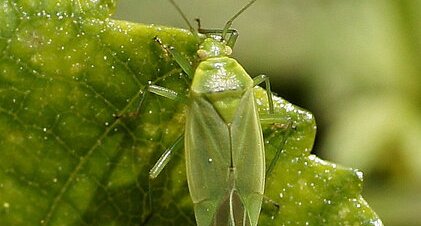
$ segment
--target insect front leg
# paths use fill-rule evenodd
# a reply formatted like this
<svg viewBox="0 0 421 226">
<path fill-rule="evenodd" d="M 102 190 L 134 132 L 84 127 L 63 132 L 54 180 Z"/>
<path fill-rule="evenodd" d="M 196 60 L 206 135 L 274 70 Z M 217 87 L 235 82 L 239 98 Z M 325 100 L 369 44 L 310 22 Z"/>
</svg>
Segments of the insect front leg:
<svg viewBox="0 0 421 226">
<path fill-rule="evenodd" d="M 228 38 L 224 37 L 222 37 L 223 33 L 223 30 L 219 29 L 199 29 L 199 32 L 208 36 L 214 35 L 218 35 L 225 39 L 226 41 L 226 45 L 232 48 L 233 48 L 239 35 L 237 30 L 235 29 L 231 29 L 227 30 L 227 34 L 229 34 L 229 36 Z"/>
<path fill-rule="evenodd" d="M 226 37 L 223 37 L 224 30 L 222 29 L 205 29 L 201 28 L 201 22 L 199 18 L 197 18 L 195 19 L 198 24 L 198 32 L 207 36 L 217 35 L 225 39 L 226 41 L 226 45 L 232 48 L 233 48 L 239 35 L 237 30 L 235 29 L 228 29 L 225 34 L 229 34 L 228 40 Z"/>
<path fill-rule="evenodd" d="M 271 89 L 270 80 L 268 76 L 266 75 L 260 75 L 253 78 L 254 86 L 256 86 L 264 82 L 265 82 L 265 89 L 266 89 L 269 106 L 269 110 L 270 114 L 273 114 L 274 112 L 274 107 L 272 94 Z"/>
<path fill-rule="evenodd" d="M 163 50 L 171 55 L 177 63 L 187 75 L 191 81 L 191 78 L 192 80 L 194 74 L 194 70 L 187 58 L 180 54 L 174 47 L 165 45 L 162 41 L 161 39 L 156 36 L 154 39 L 163 49 Z"/>
</svg>

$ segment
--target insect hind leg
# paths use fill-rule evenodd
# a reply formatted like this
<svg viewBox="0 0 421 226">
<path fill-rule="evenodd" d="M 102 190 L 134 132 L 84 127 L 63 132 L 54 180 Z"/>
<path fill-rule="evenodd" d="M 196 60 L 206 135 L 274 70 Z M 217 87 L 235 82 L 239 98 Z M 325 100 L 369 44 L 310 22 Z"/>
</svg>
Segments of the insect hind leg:
<svg viewBox="0 0 421 226">
<path fill-rule="evenodd" d="M 267 75 L 260 75 L 253 78 L 254 86 L 256 86 L 264 82 L 265 82 L 265 89 L 266 89 L 269 106 L 269 112 L 270 114 L 274 114 L 274 110 L 273 97 L 271 90 L 270 79 Z"/>
<path fill-rule="evenodd" d="M 178 151 L 182 149 L 184 137 L 184 132 L 183 134 L 179 136 L 173 144 L 167 149 L 163 153 L 158 160 L 154 165 L 149 172 L 148 186 L 149 192 L 148 191 L 149 197 L 149 207 L 151 211 L 151 215 L 152 214 L 154 210 L 153 211 L 152 190 L 152 181 L 158 177 L 158 176 L 174 156 L 176 151 Z"/>
<path fill-rule="evenodd" d="M 184 137 L 184 134 L 181 134 L 176 140 L 170 147 L 171 148 L 166 149 L 164 153 L 161 155 L 159 159 L 151 169 L 149 172 L 149 178 L 151 179 L 155 179 L 161 172 L 172 158 L 174 155 L 174 151 L 181 149 Z"/>
<path fill-rule="evenodd" d="M 269 137 L 265 138 L 268 139 L 280 137 L 280 139 L 276 141 L 277 146 L 273 157 L 270 161 L 266 169 L 266 178 L 270 177 L 278 162 L 282 156 L 282 152 L 291 134 L 295 131 L 296 127 L 293 122 L 289 118 L 282 114 L 270 113 L 264 113 L 259 115 L 262 126 L 269 126 L 273 133 Z M 272 216 L 276 216 L 280 209 L 280 204 L 267 196 L 263 196 L 263 204 L 262 209 L 264 209 L 266 213 Z"/>
<path fill-rule="evenodd" d="M 270 136 L 281 136 L 277 150 L 275 153 L 275 155 L 270 162 L 268 168 L 267 166 L 266 175 L 270 176 L 271 172 L 272 172 L 281 156 L 282 152 L 287 141 L 291 134 L 292 133 L 294 132 L 296 128 L 294 124 L 290 119 L 286 118 L 281 115 L 277 114 L 260 114 L 259 117 L 260 117 L 260 121 L 262 125 L 270 125 L 272 131 L 274 131 L 274 133 Z"/>
</svg>

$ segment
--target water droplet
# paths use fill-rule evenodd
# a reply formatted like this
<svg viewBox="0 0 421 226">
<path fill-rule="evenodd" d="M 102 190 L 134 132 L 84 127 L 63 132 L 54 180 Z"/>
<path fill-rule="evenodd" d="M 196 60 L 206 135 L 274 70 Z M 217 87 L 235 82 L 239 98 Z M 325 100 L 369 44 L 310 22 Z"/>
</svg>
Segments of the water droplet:
<svg viewBox="0 0 421 226">
<path fill-rule="evenodd" d="M 360 171 L 356 171 L 356 174 L 359 179 L 362 180 L 363 176 L 363 173 Z"/>
<path fill-rule="evenodd" d="M 213 161 L 212 157 L 211 159 L 210 157 L 208 160 L 209 163 L 212 163 Z"/>
</svg>

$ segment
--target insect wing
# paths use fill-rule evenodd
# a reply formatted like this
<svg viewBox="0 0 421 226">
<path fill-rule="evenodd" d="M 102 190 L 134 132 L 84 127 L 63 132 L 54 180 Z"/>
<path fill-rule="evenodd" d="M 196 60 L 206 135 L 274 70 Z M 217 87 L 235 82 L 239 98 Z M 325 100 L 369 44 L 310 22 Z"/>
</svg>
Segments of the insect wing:
<svg viewBox="0 0 421 226">
<path fill-rule="evenodd" d="M 229 219 L 234 219 L 236 226 L 244 223 L 236 224 L 245 220 L 247 225 L 257 225 L 264 189 L 264 149 L 262 133 L 254 98 L 253 89 L 249 88 L 244 94 L 236 111 L 232 124 L 228 126 L 208 100 L 201 96 L 192 98 L 187 118 L 185 142 L 187 171 L 190 193 L 195 205 L 195 212 L 198 225 L 207 226 L 217 222 L 218 225 L 228 225 Z"/>
<path fill-rule="evenodd" d="M 200 226 L 210 226 L 217 211 L 218 206 L 222 201 L 227 192 L 227 190 L 230 186 L 228 170 L 230 166 L 230 141 L 227 126 L 216 111 L 211 103 L 206 100 L 203 96 L 192 97 L 186 120 L 185 136 L 186 170 L 190 193 L 194 206 L 197 224 Z"/>
<path fill-rule="evenodd" d="M 259 217 L 264 190 L 265 178 L 265 167 L 264 144 L 263 136 L 254 96 L 253 89 L 249 89 L 244 94 L 231 127 L 233 158 L 233 163 L 236 170 L 236 177 L 235 181 L 238 194 L 244 204 L 244 208 L 251 222 L 251 225 L 256 225 Z"/>
</svg>

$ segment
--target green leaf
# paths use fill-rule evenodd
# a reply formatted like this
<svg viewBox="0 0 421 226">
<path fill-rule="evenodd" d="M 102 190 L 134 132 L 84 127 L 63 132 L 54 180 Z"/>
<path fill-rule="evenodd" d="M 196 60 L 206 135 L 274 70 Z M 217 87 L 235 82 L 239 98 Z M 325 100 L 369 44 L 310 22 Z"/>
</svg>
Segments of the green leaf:
<svg viewBox="0 0 421 226">
<path fill-rule="evenodd" d="M 185 106 L 150 94 L 137 117 L 129 113 L 136 111 L 140 98 L 140 93 L 149 81 L 185 94 L 189 84 L 181 74 L 181 70 L 152 38 L 157 36 L 194 62 L 197 44 L 193 36 L 185 30 L 113 20 L 108 18 L 115 5 L 114 1 L 63 1 L 2 0 L 0 7 L 0 135 L 0 225 L 194 225 L 194 215 L 187 187 L 183 153 L 179 153 L 156 180 L 148 183 L 148 171 L 165 149 L 171 145 L 183 129 Z M 265 202 L 260 220 L 261 225 L 382 225 L 380 221 L 361 196 L 362 176 L 360 172 L 323 161 L 310 154 L 315 134 L 315 122 L 311 114 L 277 97 L 276 112 L 290 122 L 288 129 L 280 129 L 273 125 L 264 128 L 268 164 L 274 158 L 278 150 L 282 150 L 276 165 L 267 179 L 266 196 L 273 202 Z M 265 112 L 267 108 L 265 92 L 260 88 L 255 88 L 260 111 Z"/>
</svg>

